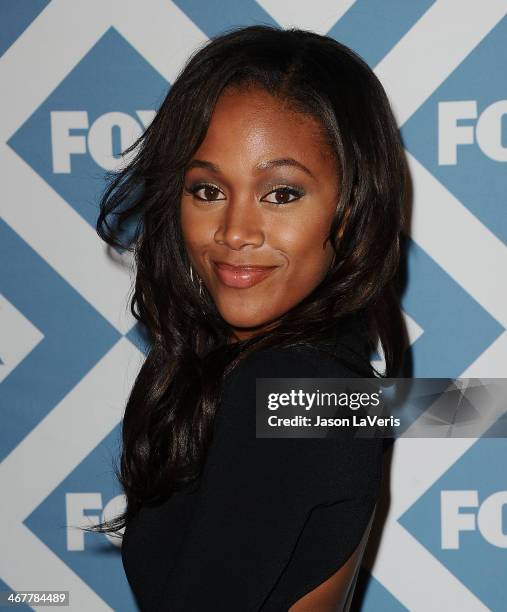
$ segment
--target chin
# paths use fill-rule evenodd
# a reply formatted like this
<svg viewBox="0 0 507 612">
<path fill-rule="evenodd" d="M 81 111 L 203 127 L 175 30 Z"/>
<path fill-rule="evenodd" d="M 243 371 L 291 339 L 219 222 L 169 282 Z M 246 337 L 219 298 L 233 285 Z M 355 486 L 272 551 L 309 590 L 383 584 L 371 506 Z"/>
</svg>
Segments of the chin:
<svg viewBox="0 0 507 612">
<path fill-rule="evenodd" d="M 229 325 L 234 328 L 248 330 L 262 327 L 268 323 L 264 318 L 260 319 L 256 319 L 236 317 L 223 317 Z"/>
<path fill-rule="evenodd" d="M 225 311 L 221 311 L 221 314 L 224 319 L 231 327 L 244 329 L 247 330 L 253 328 L 261 327 L 269 323 L 272 319 L 271 317 L 267 317 L 265 312 L 259 313 L 257 316 L 251 313 L 241 313 L 236 309 L 232 311 L 227 310 Z"/>
</svg>

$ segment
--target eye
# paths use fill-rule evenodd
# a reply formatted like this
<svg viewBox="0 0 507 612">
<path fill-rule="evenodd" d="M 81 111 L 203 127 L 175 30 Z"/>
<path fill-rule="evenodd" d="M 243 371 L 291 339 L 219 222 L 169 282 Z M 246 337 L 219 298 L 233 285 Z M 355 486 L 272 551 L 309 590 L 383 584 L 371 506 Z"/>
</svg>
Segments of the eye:
<svg viewBox="0 0 507 612">
<path fill-rule="evenodd" d="M 265 196 L 262 200 L 279 205 L 284 205 L 296 200 L 300 198 L 304 195 L 304 191 L 301 189 L 293 188 L 286 186 L 281 186 L 274 189 Z M 267 196 L 274 195 L 272 200 L 266 199 Z"/>
<path fill-rule="evenodd" d="M 211 201 L 224 200 L 225 197 L 219 199 L 218 194 L 223 193 L 219 188 L 212 184 L 206 183 L 200 183 L 195 185 L 190 186 L 189 188 L 185 187 L 185 191 L 200 200 L 205 201 Z M 197 194 L 202 191 L 201 195 Z"/>
<path fill-rule="evenodd" d="M 300 198 L 304 195 L 304 191 L 300 188 L 291 187 L 283 185 L 271 190 L 261 201 L 266 201 L 278 205 L 285 205 Z M 217 197 L 221 194 L 224 195 L 222 191 L 215 185 L 208 183 L 199 183 L 189 187 L 185 187 L 185 191 L 199 200 L 208 202 L 225 200 L 225 197 Z M 267 199 L 267 196 L 272 196 L 273 199 Z"/>
</svg>

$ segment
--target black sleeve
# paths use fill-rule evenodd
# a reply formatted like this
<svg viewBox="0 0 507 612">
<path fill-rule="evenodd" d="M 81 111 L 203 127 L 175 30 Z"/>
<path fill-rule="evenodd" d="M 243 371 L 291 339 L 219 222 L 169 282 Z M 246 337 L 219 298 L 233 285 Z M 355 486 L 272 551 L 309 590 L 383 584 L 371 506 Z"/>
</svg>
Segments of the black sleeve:
<svg viewBox="0 0 507 612">
<path fill-rule="evenodd" d="M 356 438 L 348 427 L 337 437 L 322 439 L 255 439 L 255 393 L 257 377 L 353 377 L 354 373 L 332 358 L 306 350 L 279 348 L 264 350 L 250 356 L 231 375 L 216 417 L 215 431 L 202 481 L 198 506 L 178 567 L 164 587 L 160 609 L 176 611 L 191 610 L 197 612 L 211 609 L 251 611 L 277 609 L 269 604 L 292 590 L 292 577 L 298 580 L 298 597 L 322 582 L 343 565 L 358 545 L 375 507 L 380 488 L 382 440 Z"/>
</svg>

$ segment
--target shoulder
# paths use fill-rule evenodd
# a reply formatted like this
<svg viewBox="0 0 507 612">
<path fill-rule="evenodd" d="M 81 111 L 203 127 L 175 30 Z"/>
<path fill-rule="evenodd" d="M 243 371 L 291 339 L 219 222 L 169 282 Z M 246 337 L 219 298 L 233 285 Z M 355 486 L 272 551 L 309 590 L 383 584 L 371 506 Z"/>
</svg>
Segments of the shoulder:
<svg viewBox="0 0 507 612">
<path fill-rule="evenodd" d="M 258 350 L 247 355 L 230 374 L 223 390 L 216 429 L 215 454 L 219 453 L 224 463 L 227 457 L 236 457 L 231 468 L 235 474 L 248 475 L 248 479 L 261 485 L 267 482 L 279 483 L 284 482 L 288 490 L 292 487 L 299 497 L 306 495 L 312 500 L 338 499 L 343 493 L 358 495 L 377 495 L 381 470 L 381 439 L 356 438 L 353 429 L 348 427 L 340 428 L 335 436 L 326 439 L 318 438 L 281 438 L 265 439 L 256 437 L 256 390 L 258 378 L 350 378 L 358 375 L 340 362 L 334 355 L 320 351 L 318 347 L 299 346 L 273 347 Z M 306 493 L 301 491 L 301 482 L 305 482 Z"/>
<path fill-rule="evenodd" d="M 324 344 L 311 346 L 301 345 L 269 347 L 256 350 L 241 359 L 230 374 L 231 381 L 238 379 L 242 381 L 257 377 L 328 378 L 350 378 L 362 376 L 366 376 L 365 369 L 361 370 L 357 368 L 357 361 L 350 357 L 345 350 L 341 353 Z M 364 358 L 364 369 L 368 363 Z"/>
</svg>

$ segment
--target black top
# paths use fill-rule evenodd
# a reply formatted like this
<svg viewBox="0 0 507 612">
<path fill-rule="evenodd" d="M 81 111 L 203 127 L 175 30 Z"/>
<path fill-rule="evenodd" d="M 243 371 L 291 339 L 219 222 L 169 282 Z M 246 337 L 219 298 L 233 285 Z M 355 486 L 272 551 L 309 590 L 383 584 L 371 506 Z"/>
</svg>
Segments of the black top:
<svg viewBox="0 0 507 612">
<path fill-rule="evenodd" d="M 281 612 L 335 573 L 347 560 L 360 542 L 378 500 L 381 477 L 382 439 L 354 438 L 351 428 L 341 428 L 336 437 L 320 439 L 312 438 L 272 439 L 255 437 L 255 394 L 257 377 L 352 377 L 365 375 L 347 367 L 327 352 L 322 353 L 320 344 L 312 348 L 266 348 L 250 355 L 226 379 L 220 404 L 215 418 L 213 439 L 198 486 L 175 493 L 159 507 L 143 507 L 125 529 L 122 551 L 122 559 L 128 580 L 142 611 L 205 612 L 216 609 L 222 612 Z M 351 355 L 348 346 L 367 361 L 368 351 L 357 318 L 337 327 L 337 336 L 324 343 L 337 355 Z"/>
</svg>

